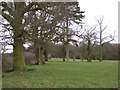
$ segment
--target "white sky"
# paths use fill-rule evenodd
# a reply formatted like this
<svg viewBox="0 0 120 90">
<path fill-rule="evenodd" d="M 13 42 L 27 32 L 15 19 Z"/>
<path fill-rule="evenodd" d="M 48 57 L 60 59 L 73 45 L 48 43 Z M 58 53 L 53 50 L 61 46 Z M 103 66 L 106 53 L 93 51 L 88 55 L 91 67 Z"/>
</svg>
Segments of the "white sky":
<svg viewBox="0 0 120 90">
<path fill-rule="evenodd" d="M 114 43 L 118 43 L 118 3 L 120 0 L 78 0 L 79 2 L 80 7 L 81 11 L 85 11 L 85 19 L 83 21 L 89 25 L 97 24 L 97 21 L 96 23 L 95 18 L 97 18 L 101 16 L 104 16 L 104 23 L 106 24 L 103 24 L 108 26 L 107 30 L 108 30 L 107 32 L 111 34 L 115 33 L 113 32 L 116 31 L 116 37 Z"/>
</svg>

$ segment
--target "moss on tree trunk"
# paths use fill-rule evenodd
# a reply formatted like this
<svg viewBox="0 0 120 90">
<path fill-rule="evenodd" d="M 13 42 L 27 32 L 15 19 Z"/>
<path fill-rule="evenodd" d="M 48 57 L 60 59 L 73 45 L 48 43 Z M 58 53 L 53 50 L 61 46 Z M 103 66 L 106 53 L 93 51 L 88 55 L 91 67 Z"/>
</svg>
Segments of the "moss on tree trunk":
<svg viewBox="0 0 120 90">
<path fill-rule="evenodd" d="M 40 51 L 40 64 L 45 64 L 43 57 L 43 48 L 41 46 Z"/>
<path fill-rule="evenodd" d="M 18 71 L 22 71 L 26 70 L 26 68 L 24 56 L 24 50 L 23 43 L 22 39 L 14 39 L 13 52 L 13 70 Z"/>
</svg>

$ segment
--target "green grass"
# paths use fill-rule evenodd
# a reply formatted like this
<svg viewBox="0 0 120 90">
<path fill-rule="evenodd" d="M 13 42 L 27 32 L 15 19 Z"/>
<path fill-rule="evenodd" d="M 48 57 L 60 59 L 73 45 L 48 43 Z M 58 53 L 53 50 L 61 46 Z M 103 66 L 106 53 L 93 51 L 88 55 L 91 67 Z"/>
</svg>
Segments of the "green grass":
<svg viewBox="0 0 120 90">
<path fill-rule="evenodd" d="M 102 61 L 104 62 L 95 61 L 89 62 L 77 60 L 74 62 L 75 61 L 66 62 L 62 62 L 61 59 L 53 59 L 51 60 L 47 61 L 45 65 L 38 65 L 26 66 L 30 69 L 35 69 L 32 71 L 18 72 L 4 73 L 2 74 L 6 76 L 2 79 L 2 87 L 5 88 L 118 88 L 118 62 L 116 61 Z"/>
</svg>

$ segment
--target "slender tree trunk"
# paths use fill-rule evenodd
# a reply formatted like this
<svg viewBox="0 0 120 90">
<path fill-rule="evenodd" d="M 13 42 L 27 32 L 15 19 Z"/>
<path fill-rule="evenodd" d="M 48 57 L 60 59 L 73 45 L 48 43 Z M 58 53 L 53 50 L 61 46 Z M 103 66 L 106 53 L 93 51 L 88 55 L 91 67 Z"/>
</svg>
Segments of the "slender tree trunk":
<svg viewBox="0 0 120 90">
<path fill-rule="evenodd" d="M 68 20 L 69 22 L 68 17 L 67 15 L 66 22 L 66 31 L 67 35 L 65 36 L 67 36 L 67 40 L 66 49 L 66 58 L 68 62 L 69 60 L 69 48 L 68 43 L 69 45 L 68 38 L 68 27 L 69 27 L 68 23 L 69 25 Z"/>
<path fill-rule="evenodd" d="M 40 51 L 40 64 L 45 64 L 43 57 L 43 48 L 41 46 Z"/>
<path fill-rule="evenodd" d="M 24 52 L 23 43 L 22 39 L 16 39 L 15 37 L 14 41 L 13 50 L 13 61 L 14 59 L 13 64 L 13 70 L 18 71 L 22 71 L 26 70 L 26 68 L 24 56 Z"/>
<path fill-rule="evenodd" d="M 48 61 L 48 54 L 46 50 L 44 52 L 44 57 L 45 61 Z"/>
<path fill-rule="evenodd" d="M 101 32 L 102 28 L 101 30 L 101 24 L 100 26 L 100 61 L 102 61 L 102 30 Z"/>
<path fill-rule="evenodd" d="M 65 45 L 63 43 L 63 61 L 65 61 L 66 50 L 65 49 Z"/>
<path fill-rule="evenodd" d="M 80 57 L 83 62 L 83 50 L 81 48 L 82 51 Z"/>
<path fill-rule="evenodd" d="M 88 62 L 91 62 L 90 51 L 90 47 L 88 50 Z"/>
<path fill-rule="evenodd" d="M 69 61 L 69 48 L 67 44 L 66 47 L 66 60 Z"/>
<path fill-rule="evenodd" d="M 100 45 L 100 61 L 102 61 L 102 45 Z"/>
<path fill-rule="evenodd" d="M 64 28 L 62 34 L 63 32 L 63 61 L 65 61 L 66 54 L 65 45 L 65 29 L 66 28 Z M 65 27 L 65 23 L 64 21 L 63 28 L 64 26 Z"/>
<path fill-rule="evenodd" d="M 37 48 L 36 46 L 35 51 L 35 64 L 38 65 L 40 64 L 40 48 Z"/>
<path fill-rule="evenodd" d="M 90 49 L 90 41 L 88 41 L 88 49 L 87 47 L 88 55 L 88 60 L 86 61 L 91 62 L 90 53 L 91 52 Z"/>
<path fill-rule="evenodd" d="M 40 64 L 40 50 L 37 40 L 34 40 L 35 53 L 35 64 L 38 65 Z"/>
</svg>

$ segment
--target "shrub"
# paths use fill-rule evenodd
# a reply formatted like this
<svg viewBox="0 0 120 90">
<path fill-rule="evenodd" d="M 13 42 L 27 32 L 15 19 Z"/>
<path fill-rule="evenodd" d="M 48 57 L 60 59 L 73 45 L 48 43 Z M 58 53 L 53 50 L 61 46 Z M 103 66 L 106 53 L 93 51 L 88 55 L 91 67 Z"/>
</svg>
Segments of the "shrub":
<svg viewBox="0 0 120 90">
<path fill-rule="evenodd" d="M 12 70 L 13 68 L 13 58 L 11 54 L 2 54 L 2 72 L 6 72 Z"/>
<path fill-rule="evenodd" d="M 28 65 L 34 63 L 35 63 L 35 55 L 32 53 L 28 51 L 27 51 L 25 52 L 24 53 L 25 57 L 25 61 L 26 65 Z"/>
</svg>

